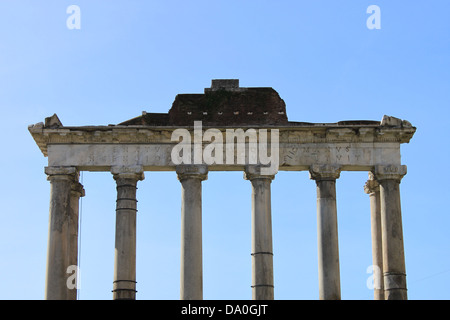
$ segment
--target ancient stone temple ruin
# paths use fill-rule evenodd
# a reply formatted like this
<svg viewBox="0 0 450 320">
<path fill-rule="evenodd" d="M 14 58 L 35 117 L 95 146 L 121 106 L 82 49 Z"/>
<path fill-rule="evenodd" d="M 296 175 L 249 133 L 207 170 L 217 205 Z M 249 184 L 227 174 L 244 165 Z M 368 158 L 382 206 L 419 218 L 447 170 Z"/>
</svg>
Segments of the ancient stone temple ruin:
<svg viewBox="0 0 450 320">
<path fill-rule="evenodd" d="M 76 291 L 67 287 L 67 267 L 77 264 L 78 222 L 79 200 L 84 194 L 84 189 L 78 180 L 80 171 L 109 171 L 117 186 L 114 278 L 112 282 L 113 299 L 136 299 L 136 186 L 144 179 L 144 171 L 175 171 L 182 186 L 181 233 L 181 299 L 203 299 L 202 246 L 202 183 L 207 177 L 209 171 L 242 171 L 244 177 L 252 186 L 252 272 L 251 287 L 253 299 L 274 299 L 273 259 L 271 215 L 271 183 L 278 171 L 308 171 L 317 186 L 317 221 L 319 272 L 319 299 L 341 299 L 336 200 L 336 183 L 342 171 L 367 171 L 369 176 L 363 190 L 370 195 L 373 265 L 378 266 L 381 281 L 375 292 L 375 299 L 407 299 L 407 293 L 399 183 L 406 173 L 406 166 L 401 164 L 400 145 L 409 142 L 416 130 L 408 121 L 384 115 L 381 121 L 342 121 L 334 123 L 311 123 L 288 121 L 285 103 L 273 88 L 240 88 L 238 80 L 213 80 L 211 87 L 200 94 L 177 94 L 169 113 L 146 113 L 116 125 L 75 127 L 63 125 L 56 114 L 28 128 L 44 156 L 48 157 L 48 166 L 44 169 L 51 186 L 49 233 L 45 299 L 76 299 Z"/>
</svg>

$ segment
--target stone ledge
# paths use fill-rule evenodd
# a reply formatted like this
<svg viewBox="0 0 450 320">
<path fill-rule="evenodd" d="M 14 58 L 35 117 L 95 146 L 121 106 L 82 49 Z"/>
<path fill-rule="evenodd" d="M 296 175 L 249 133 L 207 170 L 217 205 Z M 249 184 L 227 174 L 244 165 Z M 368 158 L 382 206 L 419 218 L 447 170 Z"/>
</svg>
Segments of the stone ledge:
<svg viewBox="0 0 450 320">
<path fill-rule="evenodd" d="M 131 179 L 140 180 L 144 180 L 144 171 L 143 166 L 139 165 L 132 165 L 128 166 L 112 166 L 110 171 L 113 175 L 115 179 L 120 178 Z"/>
<path fill-rule="evenodd" d="M 374 176 L 377 181 L 388 180 L 396 180 L 400 182 L 402 178 L 406 175 L 407 171 L 407 166 L 405 165 L 376 165 L 373 172 Z"/>
<path fill-rule="evenodd" d="M 206 165 L 197 165 L 193 164 L 195 165 L 177 165 L 175 169 L 179 180 L 181 181 L 185 179 L 192 178 L 194 178 L 202 180 L 207 180 L 208 170 L 208 166 Z"/>
<path fill-rule="evenodd" d="M 328 165 L 330 164 L 321 165 L 315 164 L 310 166 L 310 179 L 315 180 L 335 180 L 339 178 L 340 176 L 341 169 L 339 165 Z"/>
<path fill-rule="evenodd" d="M 171 140 L 172 132 L 179 127 L 169 128 L 151 128 L 143 126 L 137 127 L 100 126 L 96 127 L 66 127 L 55 129 L 46 129 L 40 124 L 27 127 L 44 156 L 47 156 L 48 145 L 53 144 L 138 144 L 161 143 L 176 143 Z M 388 142 L 408 143 L 416 131 L 415 127 L 407 128 L 372 126 L 340 127 L 336 126 L 318 126 L 315 125 L 311 126 L 292 127 L 286 126 L 261 127 L 268 130 L 273 129 L 279 129 L 279 143 L 295 143 L 299 144 L 310 143 L 328 143 L 347 142 L 351 143 L 366 142 Z M 236 127 L 216 127 L 225 134 L 227 129 L 239 129 Z M 188 130 L 193 132 L 193 128 L 189 127 Z M 270 134 L 268 137 L 270 143 Z"/>
</svg>

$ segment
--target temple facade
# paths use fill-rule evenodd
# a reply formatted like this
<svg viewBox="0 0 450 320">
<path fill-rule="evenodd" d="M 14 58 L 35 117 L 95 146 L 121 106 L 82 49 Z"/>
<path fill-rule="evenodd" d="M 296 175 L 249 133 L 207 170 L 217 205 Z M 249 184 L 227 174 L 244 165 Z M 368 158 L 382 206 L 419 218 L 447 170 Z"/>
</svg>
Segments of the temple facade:
<svg viewBox="0 0 450 320">
<path fill-rule="evenodd" d="M 336 200 L 336 184 L 342 171 L 367 171 L 369 176 L 363 190 L 370 196 L 371 212 L 373 265 L 379 268 L 380 284 L 375 290 L 375 299 L 407 299 L 407 291 L 399 185 L 406 172 L 406 166 L 401 163 L 400 145 L 410 141 L 416 130 L 408 121 L 385 115 L 381 121 L 364 120 L 329 123 L 294 122 L 288 120 L 285 103 L 273 88 L 241 88 L 237 79 L 225 80 L 217 79 L 200 94 L 177 94 L 169 113 L 146 113 L 116 125 L 96 126 L 64 126 L 56 114 L 28 128 L 43 155 L 49 159 L 44 171 L 50 184 L 50 214 L 45 299 L 76 299 L 76 290 L 67 287 L 67 268 L 77 264 L 78 223 L 79 199 L 86 194 L 78 179 L 81 171 L 109 171 L 117 189 L 114 278 L 112 283 L 113 299 L 136 299 L 136 219 L 137 207 L 136 190 L 138 183 L 144 183 L 144 172 L 155 171 L 176 171 L 182 190 L 181 205 L 181 274 L 180 299 L 203 299 L 202 244 L 202 183 L 207 177 L 209 171 L 243 171 L 243 177 L 252 184 L 252 280 L 251 287 L 253 300 L 274 300 L 273 259 L 271 213 L 271 184 L 278 171 L 308 171 L 317 185 L 317 219 L 320 299 L 341 299 Z"/>
</svg>

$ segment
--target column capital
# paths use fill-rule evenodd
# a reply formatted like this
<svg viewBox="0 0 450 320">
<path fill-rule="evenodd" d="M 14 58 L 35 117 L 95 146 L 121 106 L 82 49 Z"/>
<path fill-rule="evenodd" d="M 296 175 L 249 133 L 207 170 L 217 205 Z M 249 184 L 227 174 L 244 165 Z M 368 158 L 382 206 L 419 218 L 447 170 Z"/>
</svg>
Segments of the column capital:
<svg viewBox="0 0 450 320">
<path fill-rule="evenodd" d="M 208 166 L 206 165 L 180 165 L 176 166 L 176 172 L 179 180 L 181 181 L 185 179 L 191 178 L 200 179 L 201 181 L 206 180 L 207 180 L 208 170 Z"/>
<path fill-rule="evenodd" d="M 244 171 L 244 179 L 247 180 L 262 179 L 266 179 L 273 180 L 275 177 L 275 175 L 271 175 L 263 174 L 261 168 L 262 170 L 262 166 L 258 165 L 246 165 Z"/>
<path fill-rule="evenodd" d="M 128 179 L 132 179 L 137 181 L 140 180 L 144 180 L 145 177 L 144 174 L 143 166 L 139 165 L 134 165 L 136 166 L 112 166 L 111 168 L 111 172 L 116 180 L 119 178 Z"/>
<path fill-rule="evenodd" d="M 82 184 L 78 182 L 73 182 L 71 186 L 71 192 L 78 196 L 79 197 L 84 197 L 85 195 L 85 190 Z"/>
<path fill-rule="evenodd" d="M 364 190 L 366 194 L 371 194 L 379 191 L 379 184 L 377 180 L 375 180 L 374 174 L 371 172 L 369 172 L 369 178 L 365 184 L 364 186 Z"/>
<path fill-rule="evenodd" d="M 341 170 L 340 171 L 340 166 L 336 165 L 331 165 L 325 164 L 327 165 L 312 164 L 314 165 L 311 165 L 309 170 L 310 174 L 310 179 L 318 181 L 321 180 L 335 180 L 339 178 Z"/>
<path fill-rule="evenodd" d="M 75 167 L 54 166 L 47 166 L 49 167 L 45 167 L 44 172 L 48 175 L 47 179 L 49 180 L 54 178 L 69 179 L 78 180 L 79 176 L 79 172 L 77 168 Z"/>
<path fill-rule="evenodd" d="M 400 182 L 403 177 L 407 172 L 407 168 L 406 165 L 376 165 L 373 171 L 372 170 L 374 177 L 377 181 L 386 180 L 395 180 L 399 182 Z"/>
</svg>

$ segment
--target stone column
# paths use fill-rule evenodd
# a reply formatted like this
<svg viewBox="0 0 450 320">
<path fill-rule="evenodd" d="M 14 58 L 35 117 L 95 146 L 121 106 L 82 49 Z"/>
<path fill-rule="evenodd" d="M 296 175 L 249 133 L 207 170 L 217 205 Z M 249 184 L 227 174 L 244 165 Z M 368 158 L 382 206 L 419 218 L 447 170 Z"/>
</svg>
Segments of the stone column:
<svg viewBox="0 0 450 320">
<path fill-rule="evenodd" d="M 402 219 L 399 184 L 402 178 L 406 173 L 406 166 L 401 166 L 389 165 L 387 166 L 379 165 L 375 167 L 374 173 L 375 179 L 380 183 L 380 200 L 381 214 L 382 236 L 383 265 L 385 297 L 386 300 L 407 300 L 406 276 L 404 250 L 402 224 Z"/>
<path fill-rule="evenodd" d="M 203 300 L 203 280 L 202 257 L 202 187 L 201 182 L 207 179 L 208 169 L 206 165 L 181 165 L 176 168 L 177 175 L 182 187 L 181 224 L 181 269 L 180 298 L 183 300 Z"/>
<path fill-rule="evenodd" d="M 364 187 L 364 191 L 370 196 L 371 220 L 372 253 L 374 284 L 374 300 L 384 300 L 384 292 L 383 269 L 382 242 L 381 216 L 380 199 L 380 192 L 379 183 L 374 178 L 373 174 L 369 171 L 369 178 Z"/>
<path fill-rule="evenodd" d="M 78 183 L 79 175 L 78 170 L 74 167 L 46 167 L 45 172 L 50 182 L 50 193 L 49 228 L 46 279 L 45 294 L 45 299 L 52 300 L 75 300 L 77 296 L 76 286 L 73 285 L 69 278 L 73 275 L 73 271 L 77 272 L 78 248 L 78 216 L 79 198 L 84 195 L 83 187 Z M 68 267 L 73 266 L 73 269 Z"/>
<path fill-rule="evenodd" d="M 275 175 L 262 175 L 260 166 L 246 166 L 244 174 L 244 178 L 251 181 L 252 187 L 252 280 L 252 300 L 274 300 L 274 295 L 273 253 L 272 238 L 271 203 L 271 183 Z"/>
<path fill-rule="evenodd" d="M 319 297 L 322 300 L 341 300 L 338 240 L 337 211 L 336 204 L 336 180 L 340 175 L 340 170 L 339 166 L 323 165 L 312 165 L 310 168 L 310 178 L 316 180 L 317 190 L 317 209 L 318 237 Z"/>
<path fill-rule="evenodd" d="M 137 207 L 136 191 L 137 189 L 137 182 L 144 179 L 144 175 L 142 166 L 131 166 L 129 167 L 112 167 L 111 172 L 116 181 L 117 187 L 116 220 L 115 247 L 114 275 L 113 288 L 113 300 L 128 300 L 136 298 L 136 229 Z"/>
</svg>

